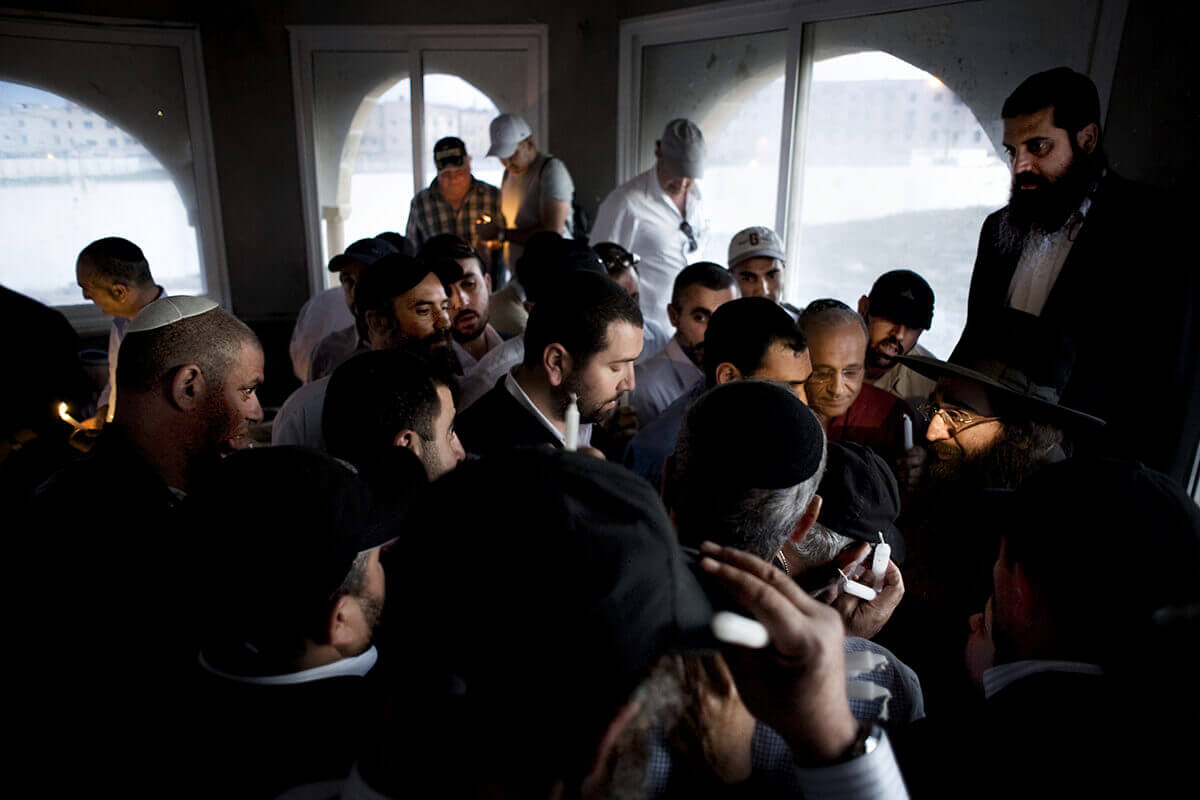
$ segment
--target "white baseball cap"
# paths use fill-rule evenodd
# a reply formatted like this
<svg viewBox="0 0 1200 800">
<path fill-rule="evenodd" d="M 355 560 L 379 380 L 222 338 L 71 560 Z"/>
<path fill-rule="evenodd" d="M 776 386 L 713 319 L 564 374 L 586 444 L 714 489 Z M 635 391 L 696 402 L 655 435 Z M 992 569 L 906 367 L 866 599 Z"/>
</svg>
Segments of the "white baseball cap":
<svg viewBox="0 0 1200 800">
<path fill-rule="evenodd" d="M 489 130 L 490 136 L 490 147 L 486 155 L 502 158 L 510 158 L 515 152 L 519 143 L 532 136 L 532 131 L 529 125 L 521 116 L 510 113 L 504 113 L 492 120 Z"/>
<path fill-rule="evenodd" d="M 750 258 L 759 257 L 766 257 L 786 261 L 786 257 L 780 240 L 773 230 L 762 226 L 753 226 L 736 233 L 730 243 L 728 253 L 728 268 L 732 269 L 738 264 Z"/>
</svg>

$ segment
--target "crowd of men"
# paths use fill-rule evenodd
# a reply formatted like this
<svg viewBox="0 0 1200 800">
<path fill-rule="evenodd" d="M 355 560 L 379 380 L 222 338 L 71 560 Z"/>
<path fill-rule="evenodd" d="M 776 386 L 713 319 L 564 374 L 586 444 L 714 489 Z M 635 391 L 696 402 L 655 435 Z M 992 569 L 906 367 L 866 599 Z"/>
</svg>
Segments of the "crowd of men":
<svg viewBox="0 0 1200 800">
<path fill-rule="evenodd" d="M 1141 297 L 1126 275 L 1153 252 L 1136 222 L 1156 218 L 1158 197 L 1114 174 L 1104 161 L 1095 86 L 1063 67 L 1027 78 L 1004 103 L 1004 146 L 1013 159 L 1012 200 L 984 223 L 964 333 L 946 361 L 917 343 L 934 322 L 934 290 L 912 269 L 889 269 L 854 297 L 784 301 L 785 245 L 770 227 L 751 226 L 732 237 L 725 265 L 697 259 L 708 233 L 700 190 L 706 153 L 702 131 L 685 118 L 666 124 L 651 167 L 603 200 L 588 241 L 566 163 L 538 149 L 527 121 L 508 113 L 492 121 L 490 150 L 506 167 L 499 189 L 474 179 L 465 143 L 451 136 L 434 144 L 437 178 L 414 198 L 406 230 L 356 241 L 327 264 L 340 283 L 301 308 L 290 344 L 299 386 L 267 424 L 256 392 L 264 379 L 264 351 L 253 330 L 206 298 L 166 294 L 137 245 L 113 236 L 84 247 L 75 269 L 84 296 L 113 318 L 107 386 L 90 398 L 79 373 L 73 334 L 56 313 L 4 289 L 9 335 L 36 339 L 20 367 L 30 380 L 4 393 L 3 495 L 15 510 L 18 696 L 13 704 L 24 764 L 44 792 L 207 797 L 777 797 L 837 798 L 1086 796 L 1173 786 L 1186 779 L 1185 733 L 1198 710 L 1185 673 L 1200 618 L 1200 508 L 1164 470 L 1189 412 L 1169 394 L 1195 379 L 1195 322 L 1186 314 L 1152 321 L 1159 347 L 1096 324 L 1116 303 Z M 1152 414 L 1117 384 L 1142 373 L 1158 395 Z M 1167 304 L 1195 311 L 1195 275 Z"/>
</svg>

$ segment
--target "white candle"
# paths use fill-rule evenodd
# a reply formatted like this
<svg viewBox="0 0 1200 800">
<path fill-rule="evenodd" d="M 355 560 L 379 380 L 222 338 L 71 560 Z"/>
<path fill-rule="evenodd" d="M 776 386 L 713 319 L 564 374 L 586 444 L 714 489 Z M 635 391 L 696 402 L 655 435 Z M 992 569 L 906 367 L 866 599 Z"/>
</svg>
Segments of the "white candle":
<svg viewBox="0 0 1200 800">
<path fill-rule="evenodd" d="M 757 621 L 729 611 L 719 611 L 714 614 L 711 624 L 713 634 L 719 641 L 752 649 L 760 649 L 766 647 L 770 642 L 769 633 L 763 625 Z"/>
<path fill-rule="evenodd" d="M 907 414 L 903 414 L 903 437 L 904 449 L 907 451 L 913 449 L 914 445 L 913 428 L 912 420 Z"/>
<path fill-rule="evenodd" d="M 578 447 L 580 416 L 577 401 L 577 397 L 573 392 L 570 396 L 570 402 L 567 408 L 565 416 L 564 449 L 568 451 L 576 451 Z"/>
<path fill-rule="evenodd" d="M 852 596 L 857 597 L 868 602 L 874 600 L 877 595 L 876 591 L 870 587 L 851 579 L 843 572 L 839 569 L 842 579 L 841 587 L 843 592 Z"/>
<path fill-rule="evenodd" d="M 877 591 L 882 589 L 886 572 L 890 559 L 891 547 L 887 543 L 883 541 L 883 535 L 879 531 L 880 544 L 876 545 L 873 558 L 871 571 L 874 577 L 874 584 Z"/>
</svg>

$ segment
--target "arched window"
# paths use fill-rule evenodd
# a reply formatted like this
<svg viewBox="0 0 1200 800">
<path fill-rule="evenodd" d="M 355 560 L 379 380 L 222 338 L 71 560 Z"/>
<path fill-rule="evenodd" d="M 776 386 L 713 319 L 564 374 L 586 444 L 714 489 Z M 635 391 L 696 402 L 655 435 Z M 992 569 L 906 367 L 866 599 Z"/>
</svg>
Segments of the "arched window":
<svg viewBox="0 0 1200 800">
<path fill-rule="evenodd" d="M 940 357 L 948 357 L 962 330 L 972 267 L 983 218 L 1005 203 L 1011 175 L 980 124 L 959 98 L 936 77 L 882 50 L 869 50 L 822 59 L 814 62 L 805 132 L 799 243 L 789 269 L 796 283 L 795 302 L 802 304 L 818 297 L 835 297 L 853 304 L 883 272 L 896 268 L 914 269 L 930 283 L 936 295 L 934 324 L 920 342 Z M 895 128 L 895 119 L 902 119 L 903 138 L 884 136 Z"/>
<path fill-rule="evenodd" d="M 90 242 L 106 236 L 121 236 L 138 244 L 146 255 L 155 279 L 171 293 L 199 294 L 206 291 L 196 234 L 173 176 L 142 143 L 107 119 L 70 99 L 22 84 L 0 81 L 0 241 L 5 242 L 5 257 L 0 262 L 0 283 L 52 306 L 84 303 L 75 279 L 75 260 L 80 250 Z"/>
</svg>

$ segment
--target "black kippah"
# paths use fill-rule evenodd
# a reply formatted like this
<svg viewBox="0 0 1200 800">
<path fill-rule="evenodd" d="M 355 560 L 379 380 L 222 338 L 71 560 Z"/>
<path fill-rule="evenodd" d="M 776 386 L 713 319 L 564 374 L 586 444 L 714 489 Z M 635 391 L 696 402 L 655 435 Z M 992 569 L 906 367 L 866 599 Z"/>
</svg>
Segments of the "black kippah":
<svg viewBox="0 0 1200 800">
<path fill-rule="evenodd" d="M 812 477 L 819 468 L 823 452 L 824 434 L 814 414 L 789 390 L 773 382 L 750 379 L 723 384 L 703 395 L 692 408 L 686 420 L 689 448 L 687 460 L 690 480 L 701 480 L 716 489 L 743 491 L 749 489 L 776 489 L 794 486 Z"/>
</svg>

